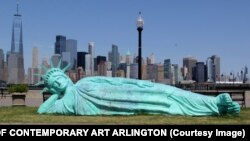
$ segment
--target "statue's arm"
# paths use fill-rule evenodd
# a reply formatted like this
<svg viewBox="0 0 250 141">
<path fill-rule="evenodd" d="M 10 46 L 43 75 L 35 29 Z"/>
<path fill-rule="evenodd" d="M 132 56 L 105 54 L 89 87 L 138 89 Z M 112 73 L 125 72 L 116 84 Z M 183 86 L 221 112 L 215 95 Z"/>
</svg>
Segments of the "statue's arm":
<svg viewBox="0 0 250 141">
<path fill-rule="evenodd" d="M 59 98 L 59 94 L 54 94 L 52 95 L 39 107 L 38 112 L 40 114 L 47 113 L 48 109 L 52 107 L 52 105 L 53 107 L 55 103 L 58 99 Z"/>
<path fill-rule="evenodd" d="M 135 85 L 142 88 L 149 87 L 153 87 L 154 85 L 153 83 L 148 81 L 144 81 L 133 79 L 122 78 L 118 78 L 102 77 L 90 77 L 84 80 L 87 81 L 98 83 L 108 83 L 112 85 L 119 85 L 128 84 Z"/>
</svg>

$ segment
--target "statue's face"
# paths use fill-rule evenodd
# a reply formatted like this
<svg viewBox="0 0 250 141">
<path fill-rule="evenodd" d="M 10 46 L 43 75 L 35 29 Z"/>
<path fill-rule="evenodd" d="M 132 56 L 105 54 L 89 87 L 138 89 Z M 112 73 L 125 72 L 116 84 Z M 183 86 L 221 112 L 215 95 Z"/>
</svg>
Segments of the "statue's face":
<svg viewBox="0 0 250 141">
<path fill-rule="evenodd" d="M 56 73 L 52 75 L 49 79 L 48 83 L 49 87 L 57 91 L 57 92 L 61 92 L 65 91 L 69 83 L 69 79 L 66 75 L 57 73 Z"/>
</svg>

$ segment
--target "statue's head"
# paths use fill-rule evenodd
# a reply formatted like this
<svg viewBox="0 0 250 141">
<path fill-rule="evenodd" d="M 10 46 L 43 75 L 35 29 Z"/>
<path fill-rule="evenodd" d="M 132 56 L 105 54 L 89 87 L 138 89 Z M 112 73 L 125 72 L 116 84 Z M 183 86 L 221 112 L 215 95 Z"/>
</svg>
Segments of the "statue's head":
<svg viewBox="0 0 250 141">
<path fill-rule="evenodd" d="M 45 86 L 49 89 L 52 89 L 58 92 L 62 92 L 65 91 L 69 83 L 70 82 L 71 82 L 70 78 L 66 75 L 65 75 L 64 71 L 63 71 L 59 68 L 53 68 L 49 70 L 48 70 L 45 75 L 44 82 Z"/>
<path fill-rule="evenodd" d="M 63 93 L 66 89 L 68 86 L 73 84 L 71 80 L 65 73 L 65 72 L 69 67 L 70 65 L 68 64 L 65 68 L 61 69 L 60 68 L 61 64 L 61 60 L 60 60 L 57 66 L 58 67 L 54 67 L 52 60 L 51 63 L 51 67 L 49 70 L 47 67 L 43 66 L 42 67 L 46 72 L 42 77 L 43 81 L 42 81 L 37 84 L 44 84 L 45 86 L 45 87 L 42 92 L 44 91 L 48 91 L 52 93 Z"/>
</svg>

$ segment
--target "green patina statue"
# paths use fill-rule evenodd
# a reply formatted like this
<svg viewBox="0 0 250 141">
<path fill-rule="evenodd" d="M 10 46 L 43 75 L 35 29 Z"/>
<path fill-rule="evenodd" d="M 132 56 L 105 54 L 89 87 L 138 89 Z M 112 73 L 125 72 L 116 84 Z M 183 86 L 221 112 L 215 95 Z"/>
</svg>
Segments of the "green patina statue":
<svg viewBox="0 0 250 141">
<path fill-rule="evenodd" d="M 60 70 L 61 60 L 56 68 L 52 66 L 48 71 L 46 67 L 42 67 L 47 70 L 46 74 L 42 76 L 45 86 L 44 91 L 48 91 L 52 93 L 52 96 L 41 105 L 38 110 L 39 115 L 49 113 L 69 115 L 128 115 L 141 113 L 148 114 L 182 115 L 199 116 L 230 114 L 238 114 L 240 111 L 239 103 L 233 102 L 229 94 L 225 93 L 219 95 L 215 97 L 198 94 L 187 91 L 174 87 L 162 84 L 154 83 L 148 81 L 131 79 L 121 78 L 99 77 L 87 77 L 80 80 L 75 84 L 71 81 L 69 77 L 64 73 L 69 66 L 66 67 Z"/>
</svg>

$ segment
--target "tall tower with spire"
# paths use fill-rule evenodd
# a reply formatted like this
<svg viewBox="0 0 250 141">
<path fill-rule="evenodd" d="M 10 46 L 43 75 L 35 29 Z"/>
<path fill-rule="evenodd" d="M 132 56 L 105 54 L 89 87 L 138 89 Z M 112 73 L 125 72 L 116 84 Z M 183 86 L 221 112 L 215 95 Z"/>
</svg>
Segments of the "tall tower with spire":
<svg viewBox="0 0 250 141">
<path fill-rule="evenodd" d="M 19 4 L 17 1 L 17 11 L 15 15 L 14 13 L 14 17 L 12 27 L 12 31 L 11 46 L 11 50 L 8 54 L 7 56 L 8 64 L 8 68 L 9 72 L 8 77 L 8 83 L 24 83 L 24 67 L 23 48 L 23 42 L 22 23 L 22 18 L 20 13 L 19 15 Z"/>
<path fill-rule="evenodd" d="M 22 35 L 23 37 L 22 28 L 22 21 L 21 14 L 19 14 L 19 3 L 17 3 L 17 12 L 18 13 L 14 14 L 13 24 L 12 27 L 12 31 L 11 48 L 11 53 L 17 53 L 21 55 L 23 55 L 23 40 Z"/>
</svg>

